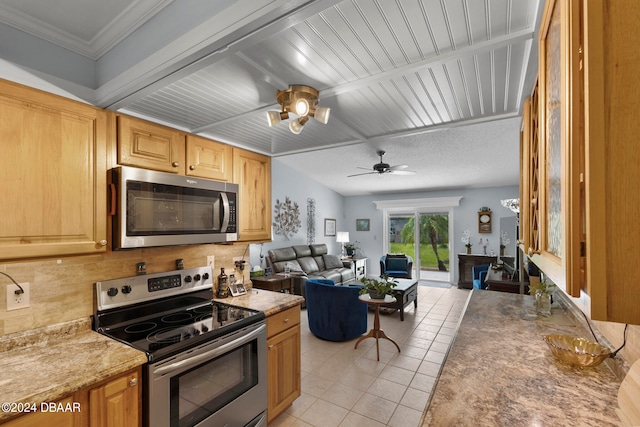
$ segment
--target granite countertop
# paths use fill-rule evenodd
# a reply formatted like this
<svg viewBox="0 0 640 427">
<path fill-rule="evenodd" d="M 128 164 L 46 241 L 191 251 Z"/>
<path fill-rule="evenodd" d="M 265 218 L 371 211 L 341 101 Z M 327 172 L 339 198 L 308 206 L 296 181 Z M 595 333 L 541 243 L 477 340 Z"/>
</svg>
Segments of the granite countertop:
<svg viewBox="0 0 640 427">
<path fill-rule="evenodd" d="M 423 417 L 423 426 L 581 426 L 619 426 L 620 422 L 615 412 L 617 405 L 617 392 L 622 380 L 604 363 L 595 368 L 577 368 L 556 361 L 541 336 L 552 333 L 568 334 L 593 340 L 591 334 L 566 306 L 552 307 L 552 316 L 545 318 L 536 316 L 532 296 L 489 291 L 474 290 Z"/>
<path fill-rule="evenodd" d="M 253 288 L 248 290 L 247 294 L 239 296 L 222 299 L 215 298 L 214 300 L 222 302 L 240 307 L 263 311 L 267 317 L 268 316 L 301 304 L 305 299 L 301 296 Z"/>
<path fill-rule="evenodd" d="M 89 318 L 6 335 L 0 338 L 0 365 L 2 369 L 0 380 L 0 394 L 2 402 L 36 403 L 39 407 L 40 403 L 55 401 L 70 395 L 76 391 L 144 364 L 147 360 L 145 353 L 134 349 L 113 339 L 92 331 Z M 20 414 L 0 411 L 0 422 Z"/>
</svg>

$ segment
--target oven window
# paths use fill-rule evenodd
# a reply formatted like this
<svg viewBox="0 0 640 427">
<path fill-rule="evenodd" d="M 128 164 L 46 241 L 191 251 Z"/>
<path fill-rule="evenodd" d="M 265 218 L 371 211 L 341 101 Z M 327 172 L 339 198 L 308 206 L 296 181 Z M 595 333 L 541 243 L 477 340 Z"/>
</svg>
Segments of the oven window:
<svg viewBox="0 0 640 427">
<path fill-rule="evenodd" d="M 258 384 L 258 357 L 257 340 L 253 340 L 243 346 L 174 377 L 170 380 L 170 423 L 171 427 L 180 426 L 192 426 L 208 417 Z"/>
<path fill-rule="evenodd" d="M 220 229 L 221 218 L 219 192 L 210 190 L 195 189 L 133 181 L 127 181 L 127 236 L 165 235 L 191 233 L 209 233 Z"/>
</svg>

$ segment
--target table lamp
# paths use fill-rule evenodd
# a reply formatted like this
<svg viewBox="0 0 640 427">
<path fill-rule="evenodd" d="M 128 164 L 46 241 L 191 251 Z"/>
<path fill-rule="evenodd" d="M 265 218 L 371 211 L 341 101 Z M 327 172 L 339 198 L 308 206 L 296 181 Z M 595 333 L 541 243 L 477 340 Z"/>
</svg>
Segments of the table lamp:
<svg viewBox="0 0 640 427">
<path fill-rule="evenodd" d="M 349 242 L 349 232 L 336 232 L 336 241 L 340 243 L 341 243 L 342 247 L 341 255 L 344 259 L 345 255 L 345 243 Z"/>
</svg>

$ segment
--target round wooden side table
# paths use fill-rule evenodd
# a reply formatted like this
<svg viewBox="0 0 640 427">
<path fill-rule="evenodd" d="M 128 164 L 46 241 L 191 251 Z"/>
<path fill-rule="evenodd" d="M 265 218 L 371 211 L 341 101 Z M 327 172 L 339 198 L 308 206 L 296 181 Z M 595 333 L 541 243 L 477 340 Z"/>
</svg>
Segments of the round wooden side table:
<svg viewBox="0 0 640 427">
<path fill-rule="evenodd" d="M 377 358 L 379 362 L 379 339 L 381 338 L 386 339 L 392 342 L 398 350 L 398 352 L 401 352 L 400 348 L 397 343 L 387 336 L 384 331 L 380 329 L 379 308 L 382 305 L 392 304 L 396 302 L 396 298 L 388 295 L 385 296 L 385 299 L 373 299 L 368 295 L 360 295 L 359 300 L 374 307 L 374 327 L 367 334 L 358 339 L 355 345 L 354 349 L 356 349 L 361 341 L 368 338 L 375 338 L 376 342 Z"/>
</svg>

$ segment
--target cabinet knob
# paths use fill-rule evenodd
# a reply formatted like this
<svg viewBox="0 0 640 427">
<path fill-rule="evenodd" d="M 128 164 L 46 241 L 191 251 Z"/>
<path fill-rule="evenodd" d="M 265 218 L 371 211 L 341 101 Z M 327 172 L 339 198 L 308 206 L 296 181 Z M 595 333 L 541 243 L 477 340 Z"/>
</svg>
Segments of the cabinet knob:
<svg viewBox="0 0 640 427">
<path fill-rule="evenodd" d="M 134 377 L 130 379 L 129 384 L 131 386 L 136 386 L 138 384 L 138 380 L 137 377 Z"/>
<path fill-rule="evenodd" d="M 196 169 L 196 166 L 194 165 L 190 165 L 189 168 L 192 172 L 193 171 Z"/>
<path fill-rule="evenodd" d="M 101 240 L 100 239 L 99 244 L 101 246 L 106 246 L 107 244 L 107 240 L 103 240 L 105 239 Z"/>
<path fill-rule="evenodd" d="M 180 166 L 180 163 L 178 162 L 172 162 L 172 167 L 176 168 Z"/>
<path fill-rule="evenodd" d="M 273 349 L 274 345 L 270 345 L 268 346 L 269 350 Z"/>
<path fill-rule="evenodd" d="M 284 323 L 288 323 L 289 321 L 289 320 L 287 317 L 285 320 L 284 318 Z"/>
</svg>

